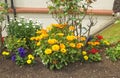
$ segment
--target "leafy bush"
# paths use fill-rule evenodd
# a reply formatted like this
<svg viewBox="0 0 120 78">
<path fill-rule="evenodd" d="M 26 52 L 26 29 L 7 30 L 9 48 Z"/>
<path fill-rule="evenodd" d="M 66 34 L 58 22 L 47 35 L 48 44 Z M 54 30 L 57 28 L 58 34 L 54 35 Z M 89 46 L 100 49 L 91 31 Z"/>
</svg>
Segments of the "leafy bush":
<svg viewBox="0 0 120 78">
<path fill-rule="evenodd" d="M 78 60 L 80 60 L 80 58 L 84 58 L 83 57 L 81 53 L 81 48 L 85 45 L 84 42 L 87 39 L 84 37 L 78 37 L 80 38 L 82 39 L 80 40 L 79 41 L 77 36 L 74 35 L 72 31 L 74 30 L 74 26 L 67 27 L 69 26 L 66 24 L 52 24 L 49 28 L 48 26 L 48 30 L 42 29 L 37 31 L 36 33 L 38 33 L 38 36 L 34 37 L 31 37 L 31 40 L 35 40 L 35 42 L 38 47 L 37 51 L 36 49 L 36 54 L 39 55 L 44 65 L 47 65 L 50 69 L 54 69 L 55 68 L 59 69 L 72 62 L 74 62 Z M 88 57 L 86 53 L 86 56 L 84 60 L 88 60 L 87 57 Z"/>
<path fill-rule="evenodd" d="M 102 38 L 104 37 L 98 35 L 93 37 L 86 43 L 86 37 L 84 36 L 75 36 L 75 34 L 73 32 L 75 28 L 73 27 L 75 26 L 70 26 L 66 24 L 51 24 L 49 28 L 48 26 L 47 29 L 43 29 L 39 30 L 36 32 L 38 35 L 33 37 L 31 37 L 31 40 L 35 41 L 35 43 L 38 47 L 35 52 L 36 52 L 36 55 L 40 56 L 41 59 L 43 64 L 47 66 L 51 69 L 58 68 L 56 69 L 60 69 L 65 66 L 69 64 L 70 63 L 77 61 L 85 62 L 86 61 L 100 61 L 101 59 L 101 57 L 99 53 L 99 48 L 100 50 L 101 46 L 106 46 L 110 44 Z"/>
<path fill-rule="evenodd" d="M 117 45 L 113 47 L 107 48 L 106 53 L 109 58 L 113 61 L 116 61 L 120 59 L 120 43 L 117 44 Z"/>
<path fill-rule="evenodd" d="M 7 32 L 8 36 L 12 36 L 11 37 L 13 36 L 17 38 L 21 39 L 25 38 L 26 39 L 26 43 L 29 48 L 33 48 L 34 46 L 33 47 L 31 40 L 30 42 L 30 37 L 34 36 L 35 35 L 36 35 L 35 31 L 36 33 L 36 30 L 41 29 L 41 24 L 36 23 L 38 22 L 33 22 L 32 20 L 28 20 L 23 18 L 18 19 L 20 20 L 11 20 L 7 27 Z"/>
</svg>

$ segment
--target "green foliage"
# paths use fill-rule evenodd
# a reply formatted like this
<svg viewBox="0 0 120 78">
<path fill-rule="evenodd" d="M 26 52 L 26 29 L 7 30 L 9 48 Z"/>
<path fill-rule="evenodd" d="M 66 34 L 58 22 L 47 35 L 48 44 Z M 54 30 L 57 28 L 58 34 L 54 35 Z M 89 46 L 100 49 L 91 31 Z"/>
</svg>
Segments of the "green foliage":
<svg viewBox="0 0 120 78">
<path fill-rule="evenodd" d="M 5 38 L 4 44 L 7 49 L 7 50 L 11 52 L 16 50 L 16 48 L 23 47 L 28 48 L 26 45 L 26 39 L 25 38 L 21 39 L 23 38 L 17 38 L 13 36 L 9 36 Z"/>
<path fill-rule="evenodd" d="M 120 59 L 120 43 L 117 44 L 117 45 L 113 47 L 107 48 L 106 53 L 109 58 L 113 61 L 116 61 Z"/>
<path fill-rule="evenodd" d="M 98 53 L 94 54 L 89 54 L 89 60 L 93 62 L 93 61 L 96 62 L 103 60 L 102 59 L 100 54 Z"/>
<path fill-rule="evenodd" d="M 32 20 L 28 20 L 23 18 L 20 19 L 16 21 L 17 20 L 11 20 L 7 27 L 7 32 L 9 37 L 10 35 L 12 37 L 13 36 L 17 38 L 21 39 L 25 38 L 26 40 L 26 45 L 30 48 L 34 49 L 34 44 L 33 46 L 31 40 L 30 42 L 30 37 L 34 36 L 37 34 L 35 32 L 39 29 L 41 29 L 41 24 L 36 23 L 38 22 L 33 22 Z"/>
<path fill-rule="evenodd" d="M 42 63 L 46 66 L 51 69 L 60 69 L 69 64 L 70 63 L 74 63 L 72 62 L 79 61 L 81 56 L 81 58 L 83 58 L 81 54 L 81 49 L 84 45 L 84 40 L 80 41 L 76 38 L 78 37 L 73 35 L 75 34 L 72 33 L 73 29 L 72 31 L 67 24 L 53 24 L 50 26 L 50 30 L 42 29 L 37 31 L 38 35 L 36 37 L 32 37 L 32 38 L 35 42 L 36 44 L 39 43 L 41 44 L 39 46 L 38 44 L 38 49 L 36 49 L 35 54 L 38 56 L 40 56 Z M 81 37 L 84 39 L 85 39 L 85 37 Z"/>
<path fill-rule="evenodd" d="M 5 16 L 8 12 L 8 5 L 4 3 L 0 2 L 0 7 L 2 7 L 2 10 L 0 10 L 0 24 L 3 20 L 4 22 Z"/>
</svg>

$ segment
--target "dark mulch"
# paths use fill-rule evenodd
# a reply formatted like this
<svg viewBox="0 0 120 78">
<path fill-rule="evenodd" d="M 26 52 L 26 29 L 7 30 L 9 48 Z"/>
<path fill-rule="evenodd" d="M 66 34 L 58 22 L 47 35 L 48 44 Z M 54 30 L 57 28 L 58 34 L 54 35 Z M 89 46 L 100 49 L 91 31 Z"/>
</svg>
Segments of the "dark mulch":
<svg viewBox="0 0 120 78">
<path fill-rule="evenodd" d="M 120 78 L 120 61 L 115 62 L 111 62 L 111 61 L 107 59 L 103 56 L 103 60 L 100 62 L 91 63 L 87 63 L 81 64 L 83 63 L 78 62 L 71 64 L 60 70 L 50 70 L 45 67 L 44 66 L 41 62 L 39 62 L 33 66 L 26 66 L 20 67 L 14 64 L 14 62 L 0 58 L 0 78 Z"/>
</svg>

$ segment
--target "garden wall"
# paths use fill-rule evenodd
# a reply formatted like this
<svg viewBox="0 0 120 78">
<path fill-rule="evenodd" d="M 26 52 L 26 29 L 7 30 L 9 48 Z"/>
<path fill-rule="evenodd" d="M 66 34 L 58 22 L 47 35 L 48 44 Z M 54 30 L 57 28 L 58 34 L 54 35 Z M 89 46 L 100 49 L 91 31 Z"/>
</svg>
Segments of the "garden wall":
<svg viewBox="0 0 120 78">
<path fill-rule="evenodd" d="M 38 19 L 40 20 L 44 27 L 45 27 L 51 24 L 52 23 L 56 23 L 56 21 L 52 18 L 50 14 L 44 13 L 23 13 L 25 12 L 21 13 L 18 12 L 17 15 L 17 17 L 23 16 L 27 18 L 31 18 L 35 20 Z M 20 7 L 35 8 L 46 8 L 47 6 L 46 2 L 50 0 L 14 0 L 15 6 L 16 7 Z M 110 15 L 95 15 L 95 18 L 97 18 L 97 23 L 93 28 L 92 32 L 90 33 L 92 34 L 98 31 L 103 28 L 104 28 L 105 24 L 107 24 L 111 22 L 111 19 L 113 19 L 112 14 Z M 113 5 L 113 1 L 115 0 L 97 0 L 93 5 L 92 3 L 93 9 L 94 11 L 94 9 L 97 10 L 112 10 Z M 86 17 L 84 23 L 83 21 L 84 26 L 88 25 L 89 24 L 88 17 Z M 11 17 L 13 17 L 13 14 L 10 14 Z M 6 35 L 4 31 L 3 33 L 5 35 Z M 11 3 L 9 2 L 8 2 L 9 4 Z"/>
</svg>

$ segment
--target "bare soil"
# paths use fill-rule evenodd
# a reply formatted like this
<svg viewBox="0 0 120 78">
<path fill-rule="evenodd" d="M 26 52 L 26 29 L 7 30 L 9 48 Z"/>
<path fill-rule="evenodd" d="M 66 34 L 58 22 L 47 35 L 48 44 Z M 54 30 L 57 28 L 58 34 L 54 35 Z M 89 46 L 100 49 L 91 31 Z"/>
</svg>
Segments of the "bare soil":
<svg viewBox="0 0 120 78">
<path fill-rule="evenodd" d="M 32 66 L 27 66 L 29 65 L 20 67 L 16 65 L 15 64 L 15 63 L 10 60 L 8 60 L 0 58 L 0 78 L 120 78 L 120 61 L 114 62 L 110 61 L 110 60 L 105 58 L 105 55 L 103 55 L 103 60 L 101 62 L 87 63 L 83 63 L 85 64 L 78 62 L 74 63 L 67 66 L 60 70 L 50 70 L 45 67 L 40 61 L 36 62 L 38 63 Z"/>
</svg>

